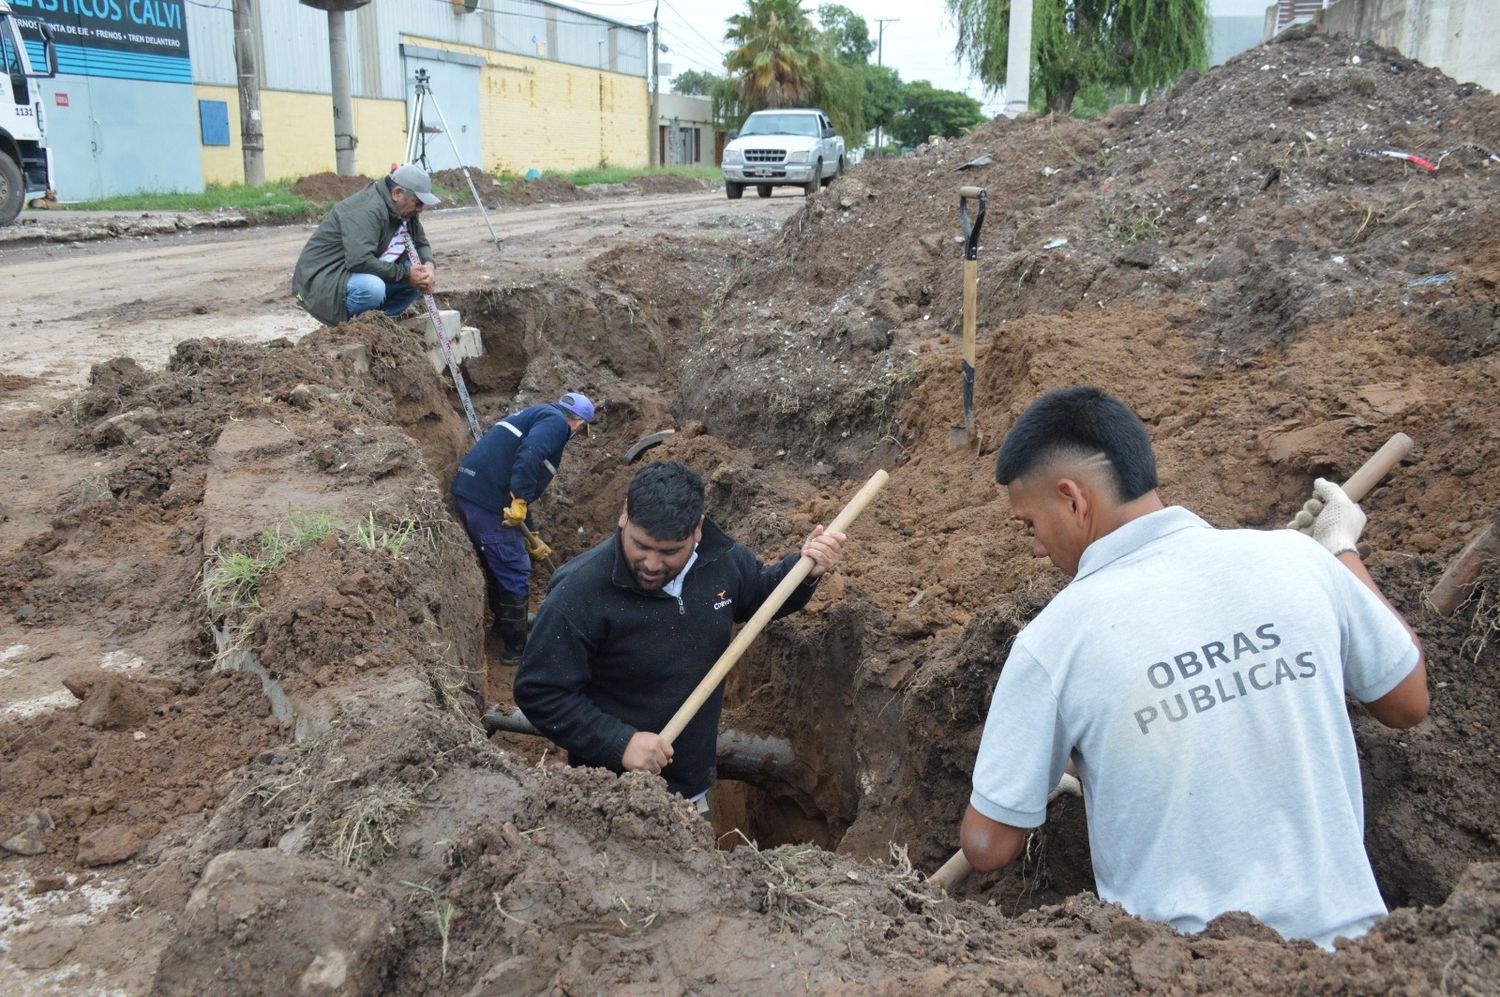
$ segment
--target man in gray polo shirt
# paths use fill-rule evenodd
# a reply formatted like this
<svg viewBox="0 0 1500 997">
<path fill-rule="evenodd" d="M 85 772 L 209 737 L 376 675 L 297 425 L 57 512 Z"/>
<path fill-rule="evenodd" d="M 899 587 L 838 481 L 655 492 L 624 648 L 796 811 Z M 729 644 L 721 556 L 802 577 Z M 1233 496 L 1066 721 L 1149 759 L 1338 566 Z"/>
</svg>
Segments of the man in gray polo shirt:
<svg viewBox="0 0 1500 997">
<path fill-rule="evenodd" d="M 1380 592 L 1354 549 L 1366 517 L 1334 483 L 1319 480 L 1310 537 L 1296 531 L 1216 530 L 1182 507 L 1165 507 L 1158 495 L 1155 460 L 1144 424 L 1119 400 L 1092 388 L 1068 388 L 1039 398 L 1013 426 L 997 459 L 997 481 L 1007 487 L 1014 515 L 1033 530 L 1033 557 L 1047 557 L 1072 580 L 1015 639 L 998 681 L 975 766 L 972 797 L 960 833 L 966 857 L 980 872 L 1000 868 L 1019 856 L 1029 832 L 1045 821 L 1047 796 L 1071 759 L 1082 782 L 1098 894 L 1141 916 L 1194 933 L 1224 911 L 1248 911 L 1289 938 L 1309 938 L 1328 948 L 1336 936 L 1358 937 L 1386 912 L 1363 846 L 1363 804 L 1357 755 L 1344 701 L 1348 693 L 1386 726 L 1405 728 L 1421 722 L 1429 709 L 1423 656 L 1416 635 Z"/>
</svg>

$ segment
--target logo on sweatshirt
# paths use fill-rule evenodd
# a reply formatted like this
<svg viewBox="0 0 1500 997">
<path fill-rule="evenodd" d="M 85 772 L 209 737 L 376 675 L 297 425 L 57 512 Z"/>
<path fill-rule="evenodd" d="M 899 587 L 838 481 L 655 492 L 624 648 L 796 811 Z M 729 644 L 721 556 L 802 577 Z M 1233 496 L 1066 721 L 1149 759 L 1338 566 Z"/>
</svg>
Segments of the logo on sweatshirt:
<svg viewBox="0 0 1500 997">
<path fill-rule="evenodd" d="M 713 610 L 720 610 L 732 604 L 733 598 L 726 598 L 727 590 L 722 590 L 718 592 L 718 600 L 713 606 Z"/>
</svg>

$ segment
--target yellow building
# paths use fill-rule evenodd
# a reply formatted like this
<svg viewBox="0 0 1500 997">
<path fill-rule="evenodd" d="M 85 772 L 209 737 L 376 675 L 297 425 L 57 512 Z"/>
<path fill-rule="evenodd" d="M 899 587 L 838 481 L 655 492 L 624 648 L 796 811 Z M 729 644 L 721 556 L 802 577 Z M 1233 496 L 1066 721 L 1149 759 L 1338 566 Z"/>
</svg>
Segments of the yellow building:
<svg viewBox="0 0 1500 997">
<path fill-rule="evenodd" d="M 529 170 L 571 170 L 602 165 L 641 167 L 649 163 L 650 116 L 648 79 L 649 29 L 538 2 L 492 10 L 460 0 L 449 5 L 426 0 L 381 0 L 346 15 L 357 172 L 376 178 L 404 159 L 419 77 L 430 87 L 423 108 L 425 155 L 434 172 L 463 164 L 493 173 L 525 174 Z M 327 15 L 304 5 L 257 3 L 251 31 L 258 69 L 266 178 L 293 178 L 335 169 L 334 128 L 330 80 Z M 202 180 L 206 183 L 239 184 L 244 178 L 231 16 L 226 8 L 192 7 L 188 23 L 201 141 Z"/>
</svg>

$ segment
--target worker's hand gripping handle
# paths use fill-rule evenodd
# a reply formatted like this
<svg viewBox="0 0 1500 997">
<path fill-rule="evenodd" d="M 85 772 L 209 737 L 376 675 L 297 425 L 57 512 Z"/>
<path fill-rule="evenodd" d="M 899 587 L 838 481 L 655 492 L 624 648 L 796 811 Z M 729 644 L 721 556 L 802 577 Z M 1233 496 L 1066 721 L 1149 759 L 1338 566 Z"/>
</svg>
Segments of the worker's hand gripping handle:
<svg viewBox="0 0 1500 997">
<path fill-rule="evenodd" d="M 803 555 L 762 604 L 659 735 L 668 745 L 675 740 L 724 679 L 759 633 L 770 621 L 796 588 L 804 581 L 816 563 L 809 556 Z M 825 531 L 844 533 L 886 483 L 890 475 L 883 469 L 877 471 L 855 495 Z"/>
</svg>

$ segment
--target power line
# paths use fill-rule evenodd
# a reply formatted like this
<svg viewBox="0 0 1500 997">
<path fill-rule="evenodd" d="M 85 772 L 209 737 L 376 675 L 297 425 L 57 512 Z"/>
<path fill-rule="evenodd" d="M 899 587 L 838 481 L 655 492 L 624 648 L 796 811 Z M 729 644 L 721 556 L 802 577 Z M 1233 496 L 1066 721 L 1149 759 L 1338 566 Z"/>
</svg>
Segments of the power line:
<svg viewBox="0 0 1500 997">
<path fill-rule="evenodd" d="M 662 30 L 664 35 L 668 36 L 674 42 L 674 47 L 670 50 L 671 54 L 682 54 L 686 61 L 695 63 L 703 68 L 712 70 L 719 73 L 723 73 L 723 63 L 721 59 L 716 63 L 710 59 L 706 59 L 701 51 L 691 46 L 683 39 L 663 26 Z"/>
<path fill-rule="evenodd" d="M 670 0 L 662 0 L 665 6 L 680 18 L 681 18 L 690 30 L 707 44 L 712 51 L 719 52 L 722 58 L 726 55 L 718 43 L 713 42 L 696 29 L 689 19 L 687 18 L 671 4 Z"/>
</svg>

